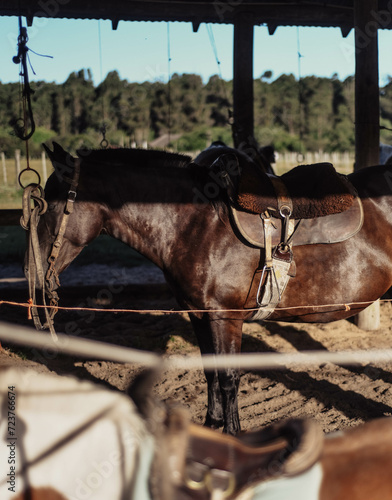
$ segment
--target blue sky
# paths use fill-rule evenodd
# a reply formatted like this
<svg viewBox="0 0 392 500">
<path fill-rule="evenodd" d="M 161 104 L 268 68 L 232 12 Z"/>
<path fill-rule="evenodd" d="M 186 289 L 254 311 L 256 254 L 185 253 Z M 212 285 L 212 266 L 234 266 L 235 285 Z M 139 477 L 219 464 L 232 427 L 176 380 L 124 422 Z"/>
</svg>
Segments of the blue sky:
<svg viewBox="0 0 392 500">
<path fill-rule="evenodd" d="M 170 73 L 195 73 L 201 75 L 204 81 L 219 72 L 206 25 L 201 24 L 197 33 L 193 33 L 191 23 L 169 23 L 153 22 L 120 22 L 116 31 L 112 30 L 110 21 L 67 20 L 35 18 L 32 27 L 28 28 L 29 39 L 28 46 L 37 53 L 51 55 L 53 59 L 40 57 L 30 52 L 30 59 L 36 75 L 30 74 L 30 80 L 64 82 L 71 72 L 84 68 L 91 68 L 95 84 L 99 83 L 109 71 L 117 70 L 122 78 L 132 82 L 155 81 L 167 81 L 169 73 L 168 52 L 168 33 L 170 40 Z M 256 26 L 254 32 L 254 77 L 258 78 L 267 70 L 273 71 L 273 79 L 284 73 L 292 73 L 298 78 L 298 37 L 301 52 L 300 67 L 301 76 L 312 75 L 330 77 L 336 72 L 341 81 L 355 72 L 353 44 L 353 30 L 346 39 L 341 36 L 340 30 L 331 28 L 290 28 L 279 27 L 271 37 L 266 26 Z M 18 66 L 11 61 L 16 52 L 16 40 L 18 32 L 18 19 L 14 17 L 0 17 L 0 81 L 4 83 L 18 81 Z M 211 25 L 222 76 L 226 80 L 232 80 L 232 60 L 233 28 L 229 25 Z M 379 31 L 380 69 L 380 85 L 384 85 L 392 73 L 390 54 L 392 45 L 392 31 Z"/>
</svg>

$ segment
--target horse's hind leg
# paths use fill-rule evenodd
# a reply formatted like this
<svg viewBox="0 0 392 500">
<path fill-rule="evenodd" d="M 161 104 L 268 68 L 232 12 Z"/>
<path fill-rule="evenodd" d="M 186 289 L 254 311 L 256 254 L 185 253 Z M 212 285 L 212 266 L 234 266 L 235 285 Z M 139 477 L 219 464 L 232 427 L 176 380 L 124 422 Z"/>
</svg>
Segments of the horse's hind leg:
<svg viewBox="0 0 392 500">
<path fill-rule="evenodd" d="M 204 425 L 216 429 L 223 426 L 224 422 L 222 401 L 222 397 L 219 384 L 218 374 L 217 370 L 213 371 L 209 370 L 205 372 L 208 388 L 208 405 L 206 417 Z M 201 353 L 202 354 L 214 354 L 214 349 L 212 341 L 212 332 L 211 334 L 209 319 L 204 316 L 200 319 L 191 314 L 189 315 L 197 338 Z"/>
</svg>

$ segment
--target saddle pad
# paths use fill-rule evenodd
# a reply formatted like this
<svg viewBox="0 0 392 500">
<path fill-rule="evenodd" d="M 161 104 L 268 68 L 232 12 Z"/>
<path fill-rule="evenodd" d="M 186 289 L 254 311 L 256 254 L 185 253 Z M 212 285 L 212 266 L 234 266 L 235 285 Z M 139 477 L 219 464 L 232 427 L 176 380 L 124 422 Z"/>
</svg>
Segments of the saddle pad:
<svg viewBox="0 0 392 500">
<path fill-rule="evenodd" d="M 296 222 L 294 232 L 290 237 L 289 242 L 296 246 L 314 244 L 323 244 L 336 243 L 344 241 L 355 235 L 361 229 L 363 222 L 363 209 L 361 199 L 356 197 L 352 206 L 344 212 L 313 219 L 304 219 Z M 263 224 L 259 215 L 237 210 L 236 208 L 230 205 L 233 223 L 235 231 L 241 235 L 248 243 L 259 248 L 264 248 L 264 235 Z M 281 220 L 276 218 L 272 218 L 274 226 L 272 237 L 272 245 L 276 246 L 282 241 L 281 230 Z"/>
</svg>

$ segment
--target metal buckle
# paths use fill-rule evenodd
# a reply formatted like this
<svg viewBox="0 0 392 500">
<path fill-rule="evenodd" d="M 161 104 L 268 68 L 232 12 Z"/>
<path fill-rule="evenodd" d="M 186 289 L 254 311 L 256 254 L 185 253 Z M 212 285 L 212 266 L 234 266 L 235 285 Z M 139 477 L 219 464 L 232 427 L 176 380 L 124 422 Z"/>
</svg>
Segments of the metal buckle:
<svg viewBox="0 0 392 500">
<path fill-rule="evenodd" d="M 69 190 L 71 191 L 68 191 L 68 194 L 67 201 L 73 202 L 74 204 L 77 194 L 77 192 L 73 190 Z"/>
<path fill-rule="evenodd" d="M 236 481 L 233 472 L 219 469 L 211 469 L 209 473 L 206 477 L 206 486 L 209 492 L 212 493 L 215 491 L 219 491 L 219 498 L 225 499 L 231 496 L 235 490 L 236 485 Z"/>
<path fill-rule="evenodd" d="M 232 495 L 235 490 L 236 484 L 235 478 L 232 472 L 220 469 L 210 468 L 206 465 L 195 462 L 192 462 L 192 467 L 193 471 L 199 477 L 196 479 L 191 479 L 187 473 L 185 476 L 185 486 L 194 491 L 199 491 L 205 489 L 210 493 L 217 491 L 219 491 L 219 498 L 225 499 Z"/>
</svg>

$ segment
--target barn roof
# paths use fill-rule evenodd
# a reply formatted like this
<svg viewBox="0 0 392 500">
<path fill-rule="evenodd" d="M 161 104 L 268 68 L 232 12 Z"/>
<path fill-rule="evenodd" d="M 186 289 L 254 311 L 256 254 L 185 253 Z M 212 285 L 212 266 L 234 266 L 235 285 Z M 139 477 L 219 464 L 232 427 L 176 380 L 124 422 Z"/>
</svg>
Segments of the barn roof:
<svg viewBox="0 0 392 500">
<path fill-rule="evenodd" d="M 336 27 L 342 28 L 342 34 L 347 34 L 354 26 L 354 0 L 184 0 L 26 0 L 11 1 L 7 0 L 0 0 L 0 16 L 21 15 L 27 18 L 30 24 L 34 17 L 98 19 L 111 19 L 115 28 L 120 20 L 135 21 L 185 21 L 194 23 L 195 29 L 202 22 L 231 24 L 240 16 L 248 16 L 255 25 L 268 24 L 271 33 L 279 26 L 303 26 Z M 379 0 L 379 11 L 383 13 L 382 19 L 378 16 L 379 28 L 391 28 L 391 0 Z"/>
</svg>

